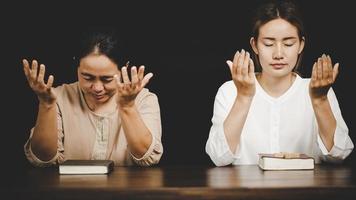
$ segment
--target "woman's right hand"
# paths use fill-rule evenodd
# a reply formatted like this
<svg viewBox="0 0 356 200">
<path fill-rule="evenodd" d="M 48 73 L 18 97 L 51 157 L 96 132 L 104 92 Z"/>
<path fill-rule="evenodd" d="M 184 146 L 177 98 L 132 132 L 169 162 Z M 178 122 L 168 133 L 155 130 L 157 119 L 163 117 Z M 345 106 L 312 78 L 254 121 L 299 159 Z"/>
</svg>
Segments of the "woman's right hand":
<svg viewBox="0 0 356 200">
<path fill-rule="evenodd" d="M 46 84 L 44 81 L 45 69 L 45 65 L 41 64 L 39 67 L 39 73 L 38 70 L 38 64 L 36 60 L 32 60 L 31 68 L 29 62 L 25 59 L 23 59 L 23 68 L 29 85 L 32 89 L 37 95 L 40 102 L 40 104 L 51 105 L 53 105 L 56 101 L 56 96 L 53 90 L 52 85 L 54 80 L 54 76 L 50 75 Z"/>
<path fill-rule="evenodd" d="M 233 80 L 238 92 L 238 97 L 252 99 L 255 94 L 256 89 L 255 82 L 254 64 L 251 58 L 250 59 L 250 54 L 244 50 L 241 50 L 241 52 L 237 51 L 234 57 L 233 62 L 229 60 L 227 62 L 228 66 L 229 66 L 232 77 Z"/>
</svg>

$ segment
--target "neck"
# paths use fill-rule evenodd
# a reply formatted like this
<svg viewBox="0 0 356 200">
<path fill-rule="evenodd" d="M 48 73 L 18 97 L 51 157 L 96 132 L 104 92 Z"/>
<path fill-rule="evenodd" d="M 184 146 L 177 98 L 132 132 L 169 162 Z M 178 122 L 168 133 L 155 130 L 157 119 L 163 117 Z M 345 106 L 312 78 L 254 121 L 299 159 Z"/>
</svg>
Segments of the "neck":
<svg viewBox="0 0 356 200">
<path fill-rule="evenodd" d="M 263 73 L 257 75 L 257 79 L 262 88 L 271 96 L 274 97 L 278 97 L 282 95 L 290 88 L 294 81 L 296 76 L 294 73 L 289 73 L 288 75 L 281 77 L 272 77 L 267 75 Z"/>
</svg>

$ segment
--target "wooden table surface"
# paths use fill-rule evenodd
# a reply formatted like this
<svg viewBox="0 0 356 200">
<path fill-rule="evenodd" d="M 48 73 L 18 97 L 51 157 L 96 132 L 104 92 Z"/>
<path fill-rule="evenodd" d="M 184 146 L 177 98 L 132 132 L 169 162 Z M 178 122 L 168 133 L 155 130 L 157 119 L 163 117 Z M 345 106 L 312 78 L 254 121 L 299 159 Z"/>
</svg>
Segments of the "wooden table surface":
<svg viewBox="0 0 356 200">
<path fill-rule="evenodd" d="M 31 168 L 19 173 L 11 174 L 1 181 L 1 195 L 15 199 L 135 199 L 324 199 L 356 199 L 356 169 L 350 166 L 334 165 L 316 165 L 315 170 L 285 171 L 262 171 L 256 165 L 246 166 L 211 167 L 203 166 L 174 166 L 143 168 L 135 167 L 115 167 L 114 171 L 108 175 L 58 175 L 58 168 Z"/>
</svg>

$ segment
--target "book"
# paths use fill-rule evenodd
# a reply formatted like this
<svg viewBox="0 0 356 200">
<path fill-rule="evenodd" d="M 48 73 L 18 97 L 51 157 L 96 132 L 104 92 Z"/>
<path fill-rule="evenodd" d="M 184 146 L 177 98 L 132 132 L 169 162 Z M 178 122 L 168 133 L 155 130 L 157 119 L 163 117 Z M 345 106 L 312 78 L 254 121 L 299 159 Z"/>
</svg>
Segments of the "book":
<svg viewBox="0 0 356 200">
<path fill-rule="evenodd" d="M 106 174 L 110 173 L 113 169 L 115 163 L 111 160 L 67 160 L 60 164 L 59 165 L 59 174 Z"/>
<path fill-rule="evenodd" d="M 283 152 L 279 153 L 269 154 L 264 153 L 260 153 L 259 156 L 259 160 L 258 164 L 261 169 L 264 170 L 307 170 L 314 169 L 314 158 L 302 153 L 296 153 Z"/>
</svg>

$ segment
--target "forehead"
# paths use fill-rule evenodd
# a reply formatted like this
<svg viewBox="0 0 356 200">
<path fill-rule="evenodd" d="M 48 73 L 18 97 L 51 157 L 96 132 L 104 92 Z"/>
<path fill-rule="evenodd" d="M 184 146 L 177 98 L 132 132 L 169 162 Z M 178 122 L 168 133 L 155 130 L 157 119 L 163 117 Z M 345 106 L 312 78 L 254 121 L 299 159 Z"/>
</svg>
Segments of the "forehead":
<svg viewBox="0 0 356 200">
<path fill-rule="evenodd" d="M 96 75 L 109 74 L 116 73 L 118 69 L 116 64 L 106 56 L 104 55 L 93 54 L 89 54 L 88 56 L 82 58 L 80 62 L 79 69 L 82 72 L 90 73 L 94 75 Z"/>
<path fill-rule="evenodd" d="M 260 27 L 259 32 L 260 37 L 263 38 L 267 38 L 265 37 L 272 38 L 281 38 L 294 37 L 298 38 L 298 32 L 297 27 L 293 25 L 284 19 L 279 18 L 270 21 Z"/>
</svg>

